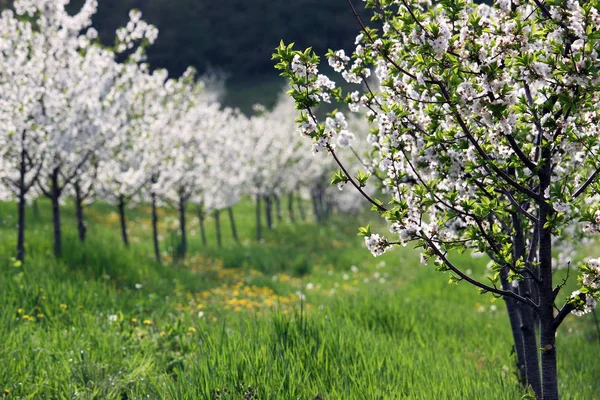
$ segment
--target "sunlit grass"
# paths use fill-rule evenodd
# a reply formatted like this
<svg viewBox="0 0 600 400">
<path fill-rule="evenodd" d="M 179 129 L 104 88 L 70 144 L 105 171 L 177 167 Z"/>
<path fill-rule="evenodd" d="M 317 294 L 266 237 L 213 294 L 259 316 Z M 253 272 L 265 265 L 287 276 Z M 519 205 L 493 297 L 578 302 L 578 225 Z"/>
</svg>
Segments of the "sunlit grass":
<svg viewBox="0 0 600 400">
<path fill-rule="evenodd" d="M 7 398 L 41 398 L 290 399 L 454 399 L 515 399 L 524 395 L 516 380 L 510 333 L 503 302 L 463 284 L 448 284 L 448 277 L 418 263 L 417 255 L 408 249 L 391 252 L 374 260 L 355 233 L 360 221 L 336 218 L 325 226 L 283 220 L 257 244 L 254 239 L 254 213 L 249 201 L 235 208 L 242 245 L 234 243 L 226 219 L 222 216 L 224 248 L 217 249 L 212 218 L 207 220 L 209 247 L 202 246 L 193 213 L 190 209 L 190 254 L 184 262 L 172 262 L 177 224 L 175 213 L 165 210 L 161 212 L 164 260 L 163 266 L 153 261 L 148 207 L 137 208 L 128 213 L 133 240 L 130 250 L 121 245 L 118 223 L 111 205 L 99 204 L 87 211 L 90 226 L 87 244 L 79 245 L 69 204 L 64 208 L 65 256 L 59 261 L 53 259 L 49 209 L 41 202 L 39 217 L 29 212 L 26 264 L 16 267 L 10 259 L 14 251 L 14 204 L 0 205 L 1 302 L 0 317 L 0 392 Z M 600 344 L 590 315 L 583 318 L 569 318 L 558 334 L 560 386 L 563 399 L 596 399 L 600 374 Z M 456 260 L 476 277 L 483 277 L 485 261 L 464 255 Z"/>
</svg>

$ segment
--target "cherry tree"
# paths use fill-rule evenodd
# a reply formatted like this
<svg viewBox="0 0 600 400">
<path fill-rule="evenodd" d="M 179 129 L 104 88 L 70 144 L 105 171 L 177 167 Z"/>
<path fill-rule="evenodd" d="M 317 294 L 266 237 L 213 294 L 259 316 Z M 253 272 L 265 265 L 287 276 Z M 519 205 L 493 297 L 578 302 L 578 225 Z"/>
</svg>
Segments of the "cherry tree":
<svg viewBox="0 0 600 400">
<path fill-rule="evenodd" d="M 411 242 L 422 249 L 422 262 L 432 261 L 438 270 L 450 273 L 455 281 L 465 281 L 506 301 L 521 376 L 540 399 L 558 399 L 556 331 L 569 314 L 590 312 L 600 295 L 600 264 L 596 258 L 579 262 L 581 288 L 568 296 L 559 296 L 565 281 L 555 282 L 554 272 L 574 264 L 574 246 L 600 230 L 599 139 L 597 133 L 600 87 L 598 46 L 600 13 L 593 1 L 571 1 L 547 3 L 500 0 L 491 6 L 475 4 L 468 0 L 450 0 L 437 4 L 408 0 L 394 2 L 366 1 L 382 27 L 381 31 L 368 28 L 356 15 L 361 31 L 356 38 L 356 50 L 349 56 L 342 50 L 327 52 L 328 63 L 349 83 L 360 84 L 359 90 L 345 94 L 330 79 L 318 72 L 319 57 L 309 50 L 300 52 L 282 44 L 274 57 L 279 61 L 277 66 L 291 81 L 291 94 L 301 112 L 298 120 L 303 134 L 313 139 L 313 149 L 330 155 L 340 167 L 333 181 L 354 186 L 390 226 L 392 240 L 362 227 L 368 249 L 377 256 L 394 246 Z M 352 111 L 366 109 L 369 121 L 377 125 L 368 138 L 373 147 L 373 157 L 383 171 L 383 188 L 391 198 L 385 203 L 373 197 L 364 189 L 370 174 L 353 173 L 341 162 L 335 141 L 348 133 L 343 126 L 316 118 L 314 107 L 333 98 L 346 103 Z M 493 270 L 488 282 L 475 280 L 453 261 L 454 252 L 468 250 L 489 255 Z"/>
<path fill-rule="evenodd" d="M 44 39 L 35 33 L 31 24 L 9 10 L 4 10 L 0 18 L 1 51 L 0 70 L 0 177 L 8 192 L 17 199 L 18 212 L 17 223 L 17 245 L 16 258 L 20 261 L 24 261 L 25 249 L 25 206 L 35 193 L 34 185 L 37 181 L 45 154 L 45 143 L 46 129 L 36 124 L 34 119 L 42 93 L 41 81 L 43 74 Z M 17 6 L 17 12 L 23 11 Z"/>
<path fill-rule="evenodd" d="M 45 68 L 57 70 L 43 84 L 44 92 L 40 104 L 41 111 L 35 121 L 42 126 L 47 126 L 51 132 L 47 138 L 46 155 L 38 185 L 41 191 L 51 200 L 53 215 L 55 254 L 60 257 L 62 248 L 60 210 L 59 206 L 64 192 L 76 179 L 81 177 L 85 167 L 91 167 L 92 157 L 97 149 L 104 141 L 103 132 L 109 130 L 104 126 L 111 121 L 102 114 L 102 99 L 112 84 L 112 74 L 114 70 L 114 62 L 111 53 L 97 47 L 88 47 L 84 57 L 79 55 L 77 47 L 73 46 L 72 52 L 66 53 L 54 65 L 46 59 Z M 84 187 L 80 178 L 76 190 L 81 199 L 89 188 Z M 82 235 L 82 215 L 78 215 L 80 223 L 80 235 Z M 51 52 L 57 59 L 59 52 Z M 79 37 L 79 46 L 85 46 Z M 78 206 L 78 214 L 83 212 Z"/>
<path fill-rule="evenodd" d="M 209 156 L 223 150 L 219 148 L 219 135 L 223 125 L 223 118 L 220 109 L 220 104 L 215 101 L 215 95 L 206 91 L 206 87 L 202 80 L 187 86 L 186 93 L 179 107 L 182 107 L 182 118 L 171 126 L 168 136 L 170 140 L 170 144 L 167 150 L 167 163 L 163 176 L 163 199 L 178 209 L 181 238 L 179 253 L 182 258 L 186 254 L 188 245 L 187 236 L 187 221 L 186 214 L 189 203 L 201 193 L 207 182 L 211 182 L 210 175 L 211 168 Z"/>
<path fill-rule="evenodd" d="M 247 133 L 248 119 L 238 110 L 224 108 L 214 117 L 218 117 L 207 132 L 214 150 L 207 154 L 205 176 L 193 201 L 197 204 L 200 213 L 212 212 L 215 220 L 217 245 L 221 248 L 222 240 L 220 218 L 220 212 L 226 209 L 233 238 L 238 243 L 239 238 L 235 221 L 233 206 L 239 202 L 244 193 L 247 176 L 245 165 L 248 149 L 242 145 L 246 142 L 238 139 Z M 202 217 L 200 215 L 201 233 L 204 244 L 206 241 Z"/>
<path fill-rule="evenodd" d="M 24 252 L 24 207 L 25 197 L 35 183 L 52 199 L 55 228 L 55 252 L 60 255 L 60 221 L 58 211 L 58 202 L 63 189 L 73 177 L 78 165 L 86 160 L 90 141 L 89 133 L 94 129 L 94 121 L 87 119 L 94 107 L 95 88 L 104 86 L 104 81 L 100 77 L 110 78 L 105 60 L 108 53 L 98 48 L 81 54 L 95 35 L 93 28 L 82 34 L 80 33 L 91 24 L 90 16 L 95 12 L 96 2 L 88 0 L 78 13 L 72 16 L 65 12 L 65 2 L 35 1 L 15 1 L 16 16 L 10 11 L 3 13 L 2 28 L 6 30 L 8 40 L 19 39 L 4 55 L 7 59 L 2 74 L 7 83 L 17 87 L 20 92 L 15 98 L 15 90 L 6 88 L 3 114 L 10 120 L 8 128 L 17 128 L 20 132 L 10 131 L 3 137 L 11 142 L 18 142 L 4 153 L 4 159 L 9 165 L 2 169 L 9 186 L 16 189 L 19 207 L 19 228 L 17 244 L 17 258 L 22 261 Z M 19 157 L 18 178 L 11 178 L 11 164 L 14 157 Z M 50 186 L 44 187 L 44 180 L 50 180 Z M 83 124 L 85 132 L 79 129 Z"/>
<path fill-rule="evenodd" d="M 297 178 L 302 172 L 297 167 L 303 156 L 299 155 L 300 138 L 293 123 L 294 105 L 289 99 L 282 98 L 276 105 L 274 109 L 268 111 L 261 107 L 257 107 L 257 114 L 250 117 L 247 122 L 247 134 L 241 137 L 244 142 L 242 146 L 246 152 L 244 164 L 247 177 L 246 182 L 246 192 L 254 197 L 256 202 L 256 218 L 257 240 L 261 240 L 261 203 L 264 199 L 267 225 L 268 229 L 272 228 L 273 218 L 272 212 L 274 199 L 282 194 L 282 189 L 296 186 Z"/>
<path fill-rule="evenodd" d="M 101 153 L 101 167 L 98 174 L 98 185 L 99 195 L 105 200 L 118 206 L 122 238 L 125 246 L 129 246 L 129 238 L 127 226 L 126 208 L 133 201 L 139 200 L 142 189 L 147 186 L 154 172 L 155 161 L 152 143 L 156 143 L 150 127 L 160 118 L 162 107 L 162 98 L 165 94 L 164 87 L 167 77 L 167 71 L 159 70 L 149 73 L 146 64 L 126 63 L 122 68 L 116 85 L 118 89 L 111 99 L 118 107 L 119 112 L 116 117 L 115 135 L 105 143 Z"/>
</svg>

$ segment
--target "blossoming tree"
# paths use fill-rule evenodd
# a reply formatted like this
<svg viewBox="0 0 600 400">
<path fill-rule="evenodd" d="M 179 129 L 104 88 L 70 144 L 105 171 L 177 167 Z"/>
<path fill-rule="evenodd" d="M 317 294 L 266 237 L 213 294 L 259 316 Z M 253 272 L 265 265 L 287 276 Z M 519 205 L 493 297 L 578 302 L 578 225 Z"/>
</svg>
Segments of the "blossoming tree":
<svg viewBox="0 0 600 400">
<path fill-rule="evenodd" d="M 558 399 L 556 332 L 568 314 L 589 312 L 600 295 L 600 261 L 593 259 L 579 263 L 581 289 L 565 297 L 559 294 L 565 283 L 554 278 L 554 270 L 573 264 L 574 245 L 600 230 L 600 198 L 599 165 L 600 137 L 597 133 L 600 95 L 599 57 L 600 13 L 594 1 L 541 1 L 499 0 L 491 6 L 474 4 L 471 0 L 445 0 L 436 5 L 414 0 L 388 1 L 368 0 L 365 5 L 371 8 L 382 29 L 370 29 L 356 16 L 361 32 L 356 39 L 356 49 L 350 57 L 341 50 L 327 53 L 328 62 L 347 82 L 361 85 L 359 90 L 346 94 L 318 70 L 319 58 L 310 49 L 300 52 L 282 43 L 274 56 L 283 75 L 291 79 L 291 94 L 301 112 L 298 120 L 302 133 L 314 140 L 313 149 L 330 155 L 340 166 L 332 182 L 352 184 L 390 225 L 392 240 L 371 232 L 369 226 L 361 230 L 372 253 L 378 256 L 393 246 L 411 242 L 422 249 L 422 261 L 432 260 L 438 270 L 449 272 L 455 281 L 466 281 L 483 291 L 505 298 L 521 375 L 539 399 Z M 343 126 L 318 120 L 313 109 L 333 98 L 346 103 L 352 112 L 363 108 L 375 127 L 370 136 L 374 159 L 384 172 L 382 188 L 391 198 L 385 203 L 372 197 L 364 188 L 371 175 L 352 172 L 341 162 L 335 141 L 347 134 Z M 468 250 L 488 254 L 493 265 L 489 281 L 479 281 L 464 272 L 453 260 L 454 252 Z"/>
</svg>

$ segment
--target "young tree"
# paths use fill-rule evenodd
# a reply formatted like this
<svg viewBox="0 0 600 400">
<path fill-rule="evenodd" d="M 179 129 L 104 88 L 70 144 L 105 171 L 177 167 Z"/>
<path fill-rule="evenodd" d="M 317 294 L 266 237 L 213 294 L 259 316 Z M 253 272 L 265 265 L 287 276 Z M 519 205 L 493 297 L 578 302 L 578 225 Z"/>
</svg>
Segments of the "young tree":
<svg viewBox="0 0 600 400">
<path fill-rule="evenodd" d="M 42 93 L 41 81 L 43 74 L 43 38 L 36 34 L 31 24 L 21 19 L 11 11 L 2 11 L 0 19 L 0 36 L 5 39 L 3 50 L 0 54 L 0 179 L 7 190 L 18 202 L 16 259 L 24 261 L 25 251 L 25 208 L 27 201 L 36 195 L 34 186 L 38 179 L 45 155 L 44 137 L 48 134 L 45 127 L 35 124 L 35 118 Z"/>
<path fill-rule="evenodd" d="M 209 156 L 222 150 L 218 147 L 219 139 L 219 134 L 223 125 L 223 120 L 220 105 L 215 101 L 215 97 L 207 91 L 204 82 L 200 81 L 189 85 L 185 88 L 185 96 L 181 99 L 182 117 L 176 124 L 172 124 L 168 135 L 171 141 L 168 149 L 166 167 L 164 171 L 164 189 L 163 198 L 178 210 L 181 236 L 179 255 L 184 258 L 188 249 L 187 230 L 187 209 L 190 202 L 202 195 L 207 184 L 211 183 L 211 164 Z"/>
<path fill-rule="evenodd" d="M 340 167 L 332 182 L 352 184 L 390 225 L 390 232 L 397 238 L 389 240 L 363 227 L 367 247 L 376 256 L 395 246 L 411 242 L 422 249 L 422 262 L 432 260 L 438 270 L 449 272 L 455 281 L 464 281 L 506 300 L 521 372 L 538 399 L 558 400 L 556 331 L 569 313 L 581 314 L 593 309 L 600 294 L 600 261 L 591 258 L 579 264 L 581 289 L 565 297 L 559 294 L 565 282 L 554 283 L 554 270 L 570 266 L 576 245 L 600 229 L 599 137 L 596 131 L 600 117 L 599 42 L 600 12 L 593 1 L 571 1 L 547 3 L 500 0 L 491 6 L 474 4 L 469 0 L 447 0 L 437 4 L 407 0 L 392 2 L 367 0 L 383 30 L 368 29 L 357 16 L 361 31 L 356 40 L 356 48 L 350 58 L 341 50 L 327 52 L 328 63 L 349 83 L 361 84 L 361 89 L 344 95 L 329 78 L 318 73 L 319 57 L 309 50 L 302 53 L 282 44 L 274 56 L 283 75 L 291 79 L 291 94 L 302 111 L 298 120 L 302 132 L 314 140 L 313 151 L 330 154 Z M 366 139 L 373 145 L 373 156 L 382 171 L 383 188 L 390 198 L 387 204 L 374 198 L 364 189 L 370 174 L 351 174 L 338 155 L 348 142 L 349 131 L 331 115 L 323 122 L 316 117 L 314 107 L 333 98 L 347 103 L 351 111 L 367 108 L 369 121 L 376 126 Z M 453 252 L 469 250 L 488 254 L 493 265 L 489 283 L 474 279 L 453 262 Z M 374 82 L 366 80 L 374 70 Z"/>
</svg>

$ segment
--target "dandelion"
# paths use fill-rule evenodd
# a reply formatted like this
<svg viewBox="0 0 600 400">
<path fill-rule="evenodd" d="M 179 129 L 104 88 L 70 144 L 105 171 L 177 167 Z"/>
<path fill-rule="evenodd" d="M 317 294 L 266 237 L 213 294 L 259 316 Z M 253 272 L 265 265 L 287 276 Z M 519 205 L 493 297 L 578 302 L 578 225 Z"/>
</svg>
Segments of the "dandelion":
<svg viewBox="0 0 600 400">
<path fill-rule="evenodd" d="M 300 291 L 296 291 L 295 293 L 298 298 L 302 301 L 305 301 L 306 300 L 306 296 Z"/>
<path fill-rule="evenodd" d="M 190 327 L 189 326 L 188 331 L 193 333 L 197 331 L 196 330 L 194 327 Z"/>
<path fill-rule="evenodd" d="M 354 273 L 358 273 L 359 269 L 354 265 L 351 266 L 351 271 Z"/>
<path fill-rule="evenodd" d="M 152 321 L 148 319 L 144 319 L 146 320 L 143 320 L 143 324 L 146 325 L 152 325 Z"/>
<path fill-rule="evenodd" d="M 203 318 L 205 314 L 204 311 L 199 311 L 198 314 L 198 318 Z"/>
<path fill-rule="evenodd" d="M 108 318 L 109 322 L 116 322 L 118 320 L 118 316 L 115 314 L 111 315 L 109 315 Z"/>
<path fill-rule="evenodd" d="M 60 308 L 63 309 L 67 309 L 67 304 L 60 304 Z"/>
</svg>

